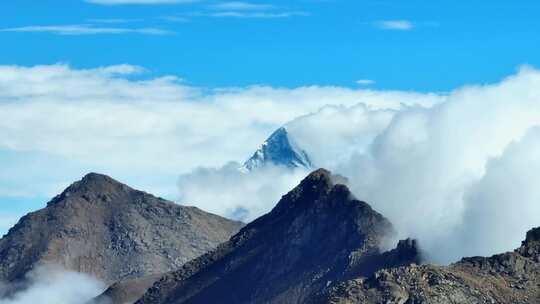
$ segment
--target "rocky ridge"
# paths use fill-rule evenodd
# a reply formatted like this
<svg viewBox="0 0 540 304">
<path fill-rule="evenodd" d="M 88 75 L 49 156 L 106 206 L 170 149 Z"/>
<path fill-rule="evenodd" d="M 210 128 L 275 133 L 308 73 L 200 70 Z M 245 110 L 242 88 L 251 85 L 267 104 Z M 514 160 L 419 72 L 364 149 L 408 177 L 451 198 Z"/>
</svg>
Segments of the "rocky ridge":
<svg viewBox="0 0 540 304">
<path fill-rule="evenodd" d="M 168 274 L 155 283 L 137 303 L 141 304 L 218 303 L 308 303 L 317 294 L 340 281 L 360 275 L 368 276 L 379 268 L 413 264 L 419 259 L 415 241 L 410 240 L 404 241 L 394 251 L 382 253 L 379 244 L 394 232 L 390 222 L 364 202 L 355 199 L 346 186 L 334 183 L 335 177 L 323 169 L 319 169 L 303 180 L 300 185 L 284 196 L 272 211 L 249 224 L 227 242 L 221 245 L 217 249 L 186 264 L 178 270 Z"/>
<path fill-rule="evenodd" d="M 24 216 L 0 241 L 0 282 L 15 282 L 23 280 L 28 272 L 40 264 L 54 264 L 66 269 L 89 274 L 109 284 L 124 279 L 134 278 L 171 271 L 180 267 L 186 262 L 212 249 L 238 231 L 242 224 L 207 213 L 197 208 L 181 206 L 141 191 L 135 190 L 104 175 L 91 173 L 69 187 L 49 202 L 45 208 Z"/>
<path fill-rule="evenodd" d="M 509 252 L 488 257 L 475 257 L 465 258 L 458 262 L 447 267 L 428 265 L 393 268 L 380 270 L 368 278 L 356 278 L 340 284 L 327 291 L 326 295 L 319 299 L 318 303 L 346 304 L 353 303 L 388 303 L 405 304 L 426 303 L 441 304 L 516 303 L 527 304 L 540 303 L 540 228 L 535 228 L 528 232 L 525 240 L 520 247 L 513 252 Z"/>
</svg>

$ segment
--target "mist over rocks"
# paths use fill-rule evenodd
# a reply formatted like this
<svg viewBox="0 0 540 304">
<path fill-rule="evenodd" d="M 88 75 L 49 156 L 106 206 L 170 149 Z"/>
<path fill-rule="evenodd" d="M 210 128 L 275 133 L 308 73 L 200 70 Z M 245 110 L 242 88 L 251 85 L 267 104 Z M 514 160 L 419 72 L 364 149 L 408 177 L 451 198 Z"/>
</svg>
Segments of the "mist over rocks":
<svg viewBox="0 0 540 304">
<path fill-rule="evenodd" d="M 0 304 L 33 304 L 37 303 L 50 304 L 83 304 L 87 301 L 91 300 L 95 295 L 103 290 L 106 286 L 104 283 L 86 274 L 73 271 L 69 271 L 53 264 L 42 264 L 37 266 L 25 274 L 25 281 L 17 283 L 4 283 L 4 293 L 2 293 L 0 287 Z M 105 302 L 98 304 L 108 304 Z"/>
</svg>

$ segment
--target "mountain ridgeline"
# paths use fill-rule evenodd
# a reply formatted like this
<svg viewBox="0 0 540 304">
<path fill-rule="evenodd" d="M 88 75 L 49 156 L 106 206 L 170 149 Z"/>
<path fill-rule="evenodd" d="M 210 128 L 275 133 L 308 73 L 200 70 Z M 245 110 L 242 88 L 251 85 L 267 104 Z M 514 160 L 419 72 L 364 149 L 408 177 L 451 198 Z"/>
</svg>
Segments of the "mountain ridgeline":
<svg viewBox="0 0 540 304">
<path fill-rule="evenodd" d="M 529 231 L 521 246 L 513 252 L 509 252 L 488 257 L 476 257 L 464 258 L 460 261 L 447 267 L 432 265 L 414 266 L 384 269 L 367 278 L 358 277 L 352 280 L 348 280 L 325 291 L 325 295 L 318 299 L 317 303 L 347 304 L 352 303 L 397 303 L 401 304 L 418 303 L 446 304 L 511 303 L 531 304 L 540 303 L 540 228 L 536 228 Z"/>
<path fill-rule="evenodd" d="M 23 281 L 27 273 L 41 264 L 54 264 L 65 269 L 88 274 L 106 283 L 113 283 L 119 280 L 140 277 L 175 270 L 188 261 L 214 248 L 241 228 L 241 223 L 228 220 L 193 207 L 181 206 L 141 191 L 135 190 L 104 175 L 91 173 L 69 187 L 49 202 L 45 208 L 24 216 L 0 241 L 0 282 L 7 283 Z"/>
<path fill-rule="evenodd" d="M 327 288 L 347 278 L 367 276 L 382 267 L 392 267 L 419 262 L 418 251 L 413 241 L 401 242 L 397 249 L 386 253 L 381 252 L 379 245 L 394 232 L 389 221 L 370 207 L 367 203 L 356 200 L 344 184 L 334 184 L 335 177 L 325 170 L 321 169 L 314 172 L 302 181 L 300 185 L 284 196 L 272 211 L 249 224 L 227 242 L 221 245 L 217 249 L 186 264 L 178 270 L 170 273 L 159 280 L 137 303 L 142 304 L 219 303 L 306 303 Z"/>
<path fill-rule="evenodd" d="M 350 304 L 355 303 L 378 304 L 414 304 L 540 303 L 540 227 L 529 231 L 520 248 L 514 251 L 487 257 L 465 258 L 451 266 L 421 265 L 422 258 L 418 243 L 413 239 L 400 240 L 394 249 L 386 251 L 381 249 L 395 234 L 391 223 L 366 203 L 355 198 L 345 184 L 346 180 L 322 168 L 311 173 L 295 188 L 284 196 L 270 212 L 245 226 L 195 208 L 180 206 L 129 187 L 103 175 L 89 174 L 49 202 L 46 208 L 23 217 L 0 242 L 0 279 L 2 283 L 19 282 L 35 267 L 44 263 L 52 263 L 70 270 L 86 273 L 112 285 L 91 303 L 108 304 L 205 304 L 210 303 L 233 304 Z"/>
</svg>

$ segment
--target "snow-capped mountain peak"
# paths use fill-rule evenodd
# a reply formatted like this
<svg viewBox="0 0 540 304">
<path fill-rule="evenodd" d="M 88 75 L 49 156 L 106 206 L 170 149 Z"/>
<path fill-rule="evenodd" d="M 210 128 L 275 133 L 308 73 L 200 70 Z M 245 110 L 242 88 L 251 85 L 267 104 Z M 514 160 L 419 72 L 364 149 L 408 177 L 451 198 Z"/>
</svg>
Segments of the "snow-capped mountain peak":
<svg viewBox="0 0 540 304">
<path fill-rule="evenodd" d="M 241 169 L 243 171 L 250 171 L 268 165 L 282 166 L 290 168 L 302 168 L 311 169 L 313 166 L 308 154 L 296 144 L 287 131 L 285 127 L 278 128 L 244 164 Z"/>
</svg>

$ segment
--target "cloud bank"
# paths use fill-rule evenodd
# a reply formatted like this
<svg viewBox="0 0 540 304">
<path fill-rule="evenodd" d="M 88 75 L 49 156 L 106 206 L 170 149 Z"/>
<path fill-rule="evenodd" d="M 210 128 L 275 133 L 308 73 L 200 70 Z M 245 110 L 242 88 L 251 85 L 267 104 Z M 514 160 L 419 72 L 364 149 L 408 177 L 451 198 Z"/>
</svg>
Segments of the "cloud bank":
<svg viewBox="0 0 540 304">
<path fill-rule="evenodd" d="M 241 164 L 232 162 L 220 168 L 208 168 L 202 167 L 180 177 L 178 183 L 180 194 L 180 201 L 189 205 L 196 205 L 207 211 L 224 215 L 241 221 L 248 222 L 269 211 L 283 195 L 298 184 L 310 171 L 301 169 L 291 170 L 285 168 L 273 166 L 264 167 L 250 173 L 245 173 L 238 170 Z"/>
<path fill-rule="evenodd" d="M 103 172 L 141 189 L 172 198 L 177 195 L 176 180 L 179 174 L 187 173 L 200 166 L 219 168 L 232 160 L 241 161 L 249 157 L 262 141 L 276 128 L 304 114 L 317 111 L 325 105 L 351 106 L 361 102 L 373 108 L 398 108 L 405 104 L 428 104 L 438 102 L 443 98 L 439 95 L 402 92 L 384 92 L 333 87 L 310 86 L 290 89 L 259 86 L 236 88 L 209 89 L 191 86 L 175 76 L 147 78 L 143 68 L 130 65 L 119 65 L 88 69 L 76 69 L 63 64 L 30 67 L 12 66 L 0 66 L 0 164 L 0 182 L 5 188 L 0 196 L 52 196 L 89 171 Z"/>
<path fill-rule="evenodd" d="M 87 171 L 103 171 L 148 191 L 176 196 L 178 192 L 174 183 L 180 174 L 178 199 L 182 203 L 196 205 L 216 213 L 249 220 L 269 210 L 279 198 L 301 179 L 305 172 L 281 172 L 278 167 L 247 177 L 237 171 L 228 161 L 243 161 L 279 126 L 285 125 L 298 144 L 308 152 L 317 166 L 326 167 L 349 178 L 351 187 L 359 198 L 368 202 L 392 221 L 402 236 L 419 238 L 432 260 L 445 263 L 466 255 L 486 255 L 517 247 L 527 229 L 540 225 L 536 186 L 538 126 L 540 122 L 540 71 L 524 67 L 516 74 L 496 84 L 463 87 L 444 95 L 311 86 L 291 89 L 260 86 L 240 88 L 209 89 L 190 86 L 177 77 L 144 78 L 144 69 L 126 64 L 92 69 L 76 69 L 60 64 L 33 67 L 0 66 L 0 147 L 0 182 L 6 186 L 1 195 L 18 195 L 35 192 L 54 194 Z"/>
<path fill-rule="evenodd" d="M 28 286 L 6 298 L 0 297 L 0 304 L 25 304 L 44 303 L 67 304 L 84 304 L 101 293 L 107 287 L 100 282 L 86 275 L 79 273 L 66 271 L 61 268 L 51 265 L 42 265 L 27 274 Z M 12 286 L 0 287 L 0 295 Z"/>
<path fill-rule="evenodd" d="M 361 103 L 347 106 L 326 106 L 309 114 L 298 117 L 285 125 L 298 144 L 305 149 L 317 166 L 328 168 L 349 178 L 350 186 L 357 197 L 368 202 L 393 222 L 399 233 L 398 238 L 414 237 L 419 239 L 431 262 L 448 263 L 465 256 L 489 255 L 514 249 L 519 246 L 527 230 L 540 224 L 540 192 L 537 187 L 540 175 L 540 71 L 525 66 L 516 74 L 496 84 L 464 87 L 454 91 L 435 104 L 412 103 L 398 107 L 374 108 Z M 287 182 L 294 183 L 297 179 L 263 172 L 248 178 L 228 170 L 213 170 L 211 178 L 197 171 L 180 179 L 180 189 L 186 196 L 217 212 L 232 216 L 234 208 L 245 211 L 250 219 L 271 209 L 277 200 L 264 200 L 268 193 L 250 185 L 264 185 L 273 180 L 275 188 L 266 188 L 270 193 L 275 190 L 282 194 L 288 192 Z M 232 184 L 241 191 L 232 191 L 233 197 L 223 197 Z M 243 188 L 255 190 L 242 192 Z"/>
<path fill-rule="evenodd" d="M 402 237 L 409 236 L 419 238 L 427 252 L 434 261 L 445 263 L 470 255 L 488 255 L 518 247 L 527 230 L 540 224 L 540 211 L 534 171 L 540 159 L 533 156 L 539 150 L 535 141 L 538 137 L 535 127 L 540 124 L 540 72 L 524 67 L 518 74 L 493 85 L 463 87 L 451 93 L 446 101 L 429 108 L 412 107 L 397 111 L 388 125 L 380 130 L 368 144 L 360 143 L 348 160 L 336 165 L 329 159 L 328 166 L 350 178 L 352 188 L 358 197 L 369 202 L 396 225 Z M 368 115 L 379 115 L 375 112 Z"/>
</svg>

